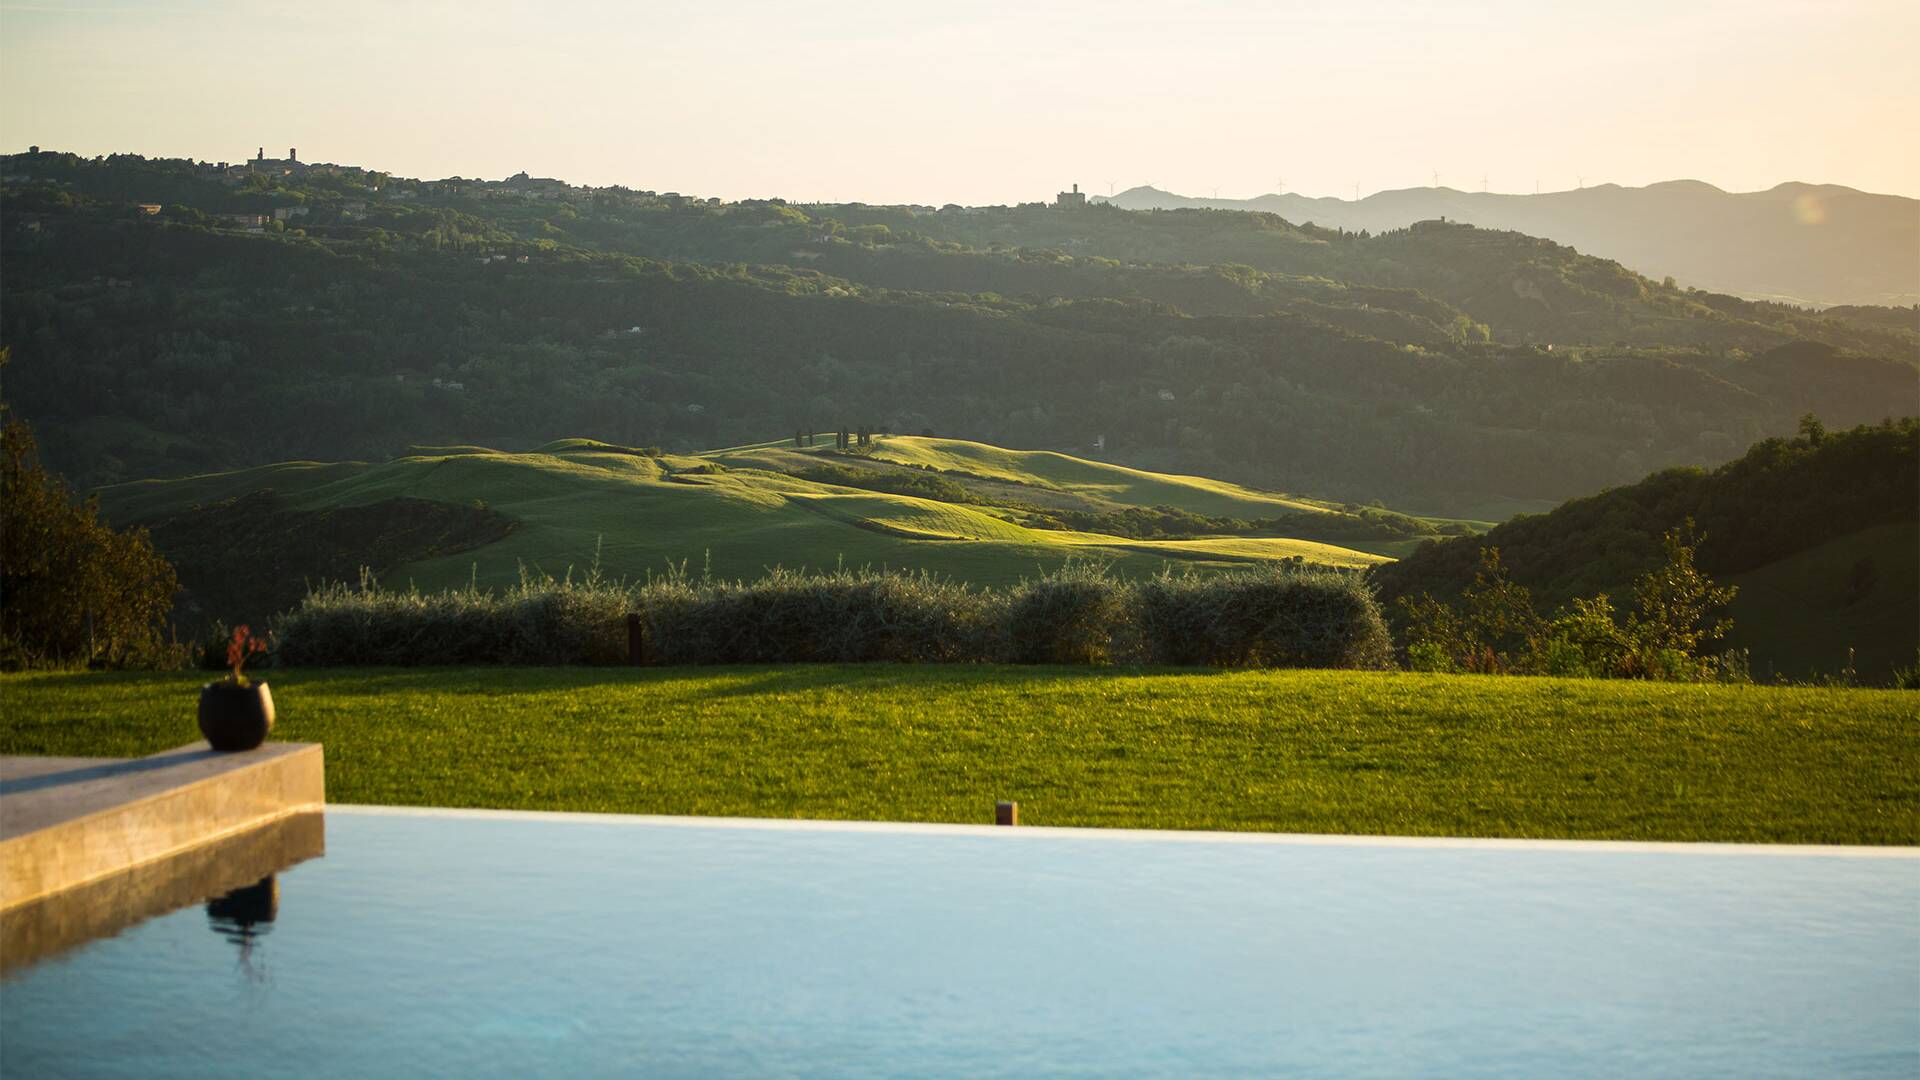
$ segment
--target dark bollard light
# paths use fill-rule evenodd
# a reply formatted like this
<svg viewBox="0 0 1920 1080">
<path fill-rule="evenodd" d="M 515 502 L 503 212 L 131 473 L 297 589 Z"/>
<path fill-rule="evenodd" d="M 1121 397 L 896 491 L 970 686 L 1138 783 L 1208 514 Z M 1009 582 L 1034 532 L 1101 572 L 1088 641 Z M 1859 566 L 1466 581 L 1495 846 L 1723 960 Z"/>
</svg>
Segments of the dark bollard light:
<svg viewBox="0 0 1920 1080">
<path fill-rule="evenodd" d="M 1018 803 L 1011 801 L 1000 801 L 996 803 L 995 816 L 995 824 L 1002 826 L 1013 826 L 1018 825 Z"/>
</svg>

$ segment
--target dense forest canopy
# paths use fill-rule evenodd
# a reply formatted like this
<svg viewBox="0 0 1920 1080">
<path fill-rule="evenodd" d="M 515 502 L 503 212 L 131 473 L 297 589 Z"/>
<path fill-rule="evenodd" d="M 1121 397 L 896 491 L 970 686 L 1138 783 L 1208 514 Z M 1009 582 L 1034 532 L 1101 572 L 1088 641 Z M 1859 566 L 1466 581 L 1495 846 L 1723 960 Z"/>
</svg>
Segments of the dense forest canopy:
<svg viewBox="0 0 1920 1080">
<path fill-rule="evenodd" d="M 1206 211 L 1128 212 L 1113 208 L 796 206 L 774 201 L 737 203 L 531 179 L 419 182 L 351 168 L 225 170 L 183 161 L 38 153 L 5 158 L 0 199 L 0 342 L 14 348 L 6 395 L 40 430 L 49 461 L 82 486 L 298 458 L 386 457 L 418 442 L 532 446 L 560 432 L 683 450 L 751 442 L 792 430 L 866 426 L 1085 452 L 1144 467 L 1212 475 L 1273 488 L 1464 515 L 1510 500 L 1555 501 L 1676 465 L 1715 465 L 1813 411 L 1839 427 L 1915 411 L 1917 342 L 1912 312 L 1862 307 L 1823 313 L 1679 289 L 1546 241 L 1435 221 L 1374 236 L 1296 225 L 1269 214 Z"/>
</svg>

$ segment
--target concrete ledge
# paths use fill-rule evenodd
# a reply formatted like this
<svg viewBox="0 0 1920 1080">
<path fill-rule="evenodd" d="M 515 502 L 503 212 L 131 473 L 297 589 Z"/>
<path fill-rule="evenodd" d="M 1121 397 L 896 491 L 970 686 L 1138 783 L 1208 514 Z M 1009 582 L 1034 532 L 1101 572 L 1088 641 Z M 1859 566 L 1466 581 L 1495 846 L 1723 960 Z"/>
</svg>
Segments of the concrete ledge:
<svg viewBox="0 0 1920 1080">
<path fill-rule="evenodd" d="M 0 913 L 0 974 L 9 974 L 96 939 L 111 936 L 148 919 L 251 885 L 304 861 L 325 854 L 324 814 L 298 811 L 267 824 L 67 890 L 41 897 Z"/>
<path fill-rule="evenodd" d="M 0 913 L 60 891 L 85 885 L 278 820 L 291 814 L 321 810 L 325 800 L 323 752 L 319 744 L 273 743 L 238 754 L 216 753 L 201 742 L 138 760 L 0 757 Z"/>
</svg>

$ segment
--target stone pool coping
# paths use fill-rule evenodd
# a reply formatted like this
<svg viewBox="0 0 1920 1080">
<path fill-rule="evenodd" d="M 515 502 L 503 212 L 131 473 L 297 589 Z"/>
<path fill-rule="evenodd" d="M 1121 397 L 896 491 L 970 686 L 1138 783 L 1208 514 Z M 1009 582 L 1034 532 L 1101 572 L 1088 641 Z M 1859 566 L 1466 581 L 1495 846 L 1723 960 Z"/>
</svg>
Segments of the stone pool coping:
<svg viewBox="0 0 1920 1080">
<path fill-rule="evenodd" d="M 325 852 L 325 816 L 317 811 L 302 811 L 70 889 L 62 890 L 0 912 L 0 978 L 92 941 L 114 935 L 149 918 L 159 916 L 260 881 Z"/>
<path fill-rule="evenodd" d="M 221 754 L 198 742 L 137 759 L 0 757 L 0 913 L 62 891 L 84 886 L 292 816 L 324 809 L 324 755 L 319 743 L 269 743 L 251 751 Z"/>
</svg>

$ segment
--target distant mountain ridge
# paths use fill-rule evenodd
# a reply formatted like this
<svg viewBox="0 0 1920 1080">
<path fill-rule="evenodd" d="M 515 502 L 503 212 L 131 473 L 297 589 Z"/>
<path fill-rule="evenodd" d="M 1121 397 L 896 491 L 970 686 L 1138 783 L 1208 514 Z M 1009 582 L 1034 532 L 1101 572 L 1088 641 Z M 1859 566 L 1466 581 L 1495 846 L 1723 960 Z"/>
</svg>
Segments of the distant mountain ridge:
<svg viewBox="0 0 1920 1080">
<path fill-rule="evenodd" d="M 1920 200 L 1865 192 L 1842 186 L 1784 183 L 1766 191 L 1734 194 L 1698 180 L 1677 180 L 1633 188 L 1612 184 L 1536 195 L 1466 192 L 1444 187 L 1382 191 L 1357 201 L 1272 193 L 1245 200 L 1190 198 L 1143 185 L 1101 200 L 1129 210 L 1208 208 L 1270 212 L 1295 222 L 1375 232 L 1438 218 L 1547 238 L 1620 263 L 1656 279 L 1670 275 L 1683 285 L 1756 299 L 1819 306 L 1866 304 L 1908 307 L 1920 301 Z"/>
</svg>

